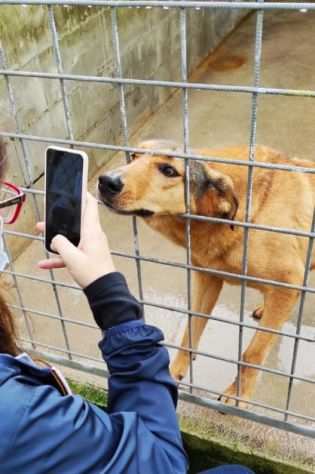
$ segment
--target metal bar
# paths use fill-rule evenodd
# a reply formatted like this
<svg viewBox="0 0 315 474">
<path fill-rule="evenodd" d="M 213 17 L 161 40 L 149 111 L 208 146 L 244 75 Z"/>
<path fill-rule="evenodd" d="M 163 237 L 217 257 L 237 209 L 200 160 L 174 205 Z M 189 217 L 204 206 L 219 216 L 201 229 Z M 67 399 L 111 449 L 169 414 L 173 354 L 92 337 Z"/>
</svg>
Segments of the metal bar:
<svg viewBox="0 0 315 474">
<path fill-rule="evenodd" d="M 58 73 L 61 74 L 63 73 L 63 67 L 61 54 L 59 44 L 58 32 L 56 26 L 53 8 L 52 6 L 48 6 L 48 22 L 52 37 L 52 43 L 54 55 Z M 55 278 L 53 270 L 49 270 L 50 275 L 52 280 L 52 287 L 61 323 L 62 331 L 66 347 L 69 351 L 69 359 L 72 359 L 70 348 L 70 341 L 67 332 L 66 324 L 63 321 L 63 311 L 57 288 L 54 282 Z M 64 79 L 59 80 L 61 94 L 63 105 L 65 119 L 66 133 L 66 138 L 72 140 L 74 138 L 72 129 L 70 112 L 68 99 L 65 86 Z M 46 252 L 46 256 L 49 256 L 48 252 Z"/>
<path fill-rule="evenodd" d="M 311 238 L 315 237 L 315 233 L 304 231 L 297 229 L 293 229 L 282 227 L 278 227 L 259 224 L 228 219 L 190 214 L 184 214 L 180 217 L 184 218 L 188 218 L 192 220 L 204 222 L 220 223 L 226 225 L 231 225 L 239 227 L 270 232 L 292 235 L 307 238 Z"/>
<path fill-rule="evenodd" d="M 239 364 L 243 367 L 253 368 L 262 372 L 283 377 L 284 378 L 289 378 L 292 376 L 290 374 L 277 369 L 271 369 L 260 365 L 254 364 L 249 363 L 237 360 L 198 350 L 193 350 L 190 348 L 181 348 L 177 345 L 165 342 L 164 341 L 163 345 L 168 348 L 176 349 L 180 349 L 184 352 L 208 358 L 235 365 Z M 55 320 L 60 320 L 60 318 L 50 313 L 40 311 L 30 308 L 26 308 L 27 311 L 35 315 L 44 317 Z M 295 375 L 295 379 L 299 381 L 309 383 L 313 385 L 315 384 L 315 380 L 306 377 L 296 376 Z M 72 324 L 79 325 L 93 329 L 99 329 L 87 323 L 85 324 L 79 323 L 74 320 L 70 318 L 66 320 Z M 18 305 L 10 305 L 11 308 L 21 310 L 22 308 Z M 65 350 L 65 352 L 69 353 L 69 350 Z M 195 384 L 191 383 L 191 387 Z M 242 398 L 238 396 L 239 400 Z"/>
<path fill-rule="evenodd" d="M 77 5 L 82 6 L 87 5 L 96 6 L 119 7 L 147 7 L 186 8 L 208 8 L 227 9 L 264 10 L 315 10 L 315 6 L 314 3 L 306 2 L 272 2 L 261 5 L 259 3 L 252 1 L 232 1 L 223 1 L 201 0 L 203 1 L 187 0 L 64 0 L 23 0 L 23 5 L 66 5 L 73 6 Z M 0 0 L 0 5 L 21 5 L 21 0 Z"/>
<path fill-rule="evenodd" d="M 68 361 L 70 360 L 58 356 L 54 354 L 48 353 L 39 352 L 35 351 L 42 357 L 48 360 L 70 368 L 82 371 L 90 374 L 97 375 L 104 377 L 109 377 L 108 371 L 89 365 L 82 364 L 81 362 L 75 361 Z M 275 413 L 283 414 L 284 410 L 257 402 L 249 401 L 248 400 L 248 404 L 252 406 L 265 409 L 271 411 Z M 315 421 L 315 418 L 307 416 L 302 415 L 294 412 L 289 412 L 290 416 L 302 419 L 306 421 Z M 222 394 L 216 391 L 210 390 L 205 387 L 198 385 L 193 385 L 196 389 L 204 391 L 212 395 L 218 396 Z M 189 387 L 189 384 L 180 381 L 179 385 L 185 387 Z M 178 398 L 181 398 L 181 391 Z"/>
<path fill-rule="evenodd" d="M 194 214 L 185 213 L 181 215 L 182 218 L 186 218 L 192 220 L 198 221 L 205 222 L 219 223 L 227 225 L 232 225 L 238 227 L 246 227 L 250 229 L 260 230 L 269 232 L 280 233 L 297 236 L 299 237 L 314 238 L 315 236 L 315 232 L 303 231 L 297 229 L 293 229 L 284 227 L 278 227 L 259 224 L 228 219 L 224 218 L 205 216 Z M 22 191 L 27 194 L 33 194 L 41 196 L 44 196 L 44 191 L 30 188 L 21 187 Z M 99 205 L 103 205 L 102 201 L 98 201 Z"/>
<path fill-rule="evenodd" d="M 92 365 L 73 360 L 71 361 L 67 358 L 62 357 L 48 352 L 44 352 L 32 351 L 40 357 L 42 357 L 49 362 L 58 364 L 63 366 L 69 368 L 83 372 L 101 377 L 109 377 L 108 371 L 102 368 L 99 368 Z M 103 387 L 100 388 L 105 391 L 104 392 L 108 391 Z"/>
<path fill-rule="evenodd" d="M 180 9 L 179 21 L 180 37 L 181 81 L 187 81 L 188 77 L 187 52 L 187 9 Z M 188 89 L 182 89 L 182 115 L 183 137 L 183 145 L 184 153 L 189 152 L 189 118 Z M 192 349 L 192 338 L 191 293 L 191 271 L 188 267 L 186 273 L 187 278 L 186 283 L 187 287 L 188 333 L 188 340 L 189 348 Z M 185 207 L 186 213 L 190 214 L 190 164 L 189 159 L 185 159 L 185 187 L 184 191 L 185 195 Z M 191 248 L 192 244 L 191 239 L 191 222 L 189 218 L 187 218 L 185 224 L 186 256 L 186 262 L 189 267 L 191 264 Z M 193 373 L 193 356 L 192 352 L 189 352 L 189 380 L 192 385 L 194 378 Z"/>
<path fill-rule="evenodd" d="M 91 365 L 76 361 L 70 361 L 62 357 L 46 352 L 39 352 L 35 351 L 39 356 L 43 357 L 53 363 L 56 363 L 69 368 L 102 377 L 108 377 L 108 373 L 105 369 L 97 368 Z M 278 413 L 282 414 L 283 410 L 273 407 L 253 402 L 248 402 L 249 404 Z M 301 415 L 294 412 L 290 412 L 290 415 L 307 421 L 311 421 L 315 420 L 313 418 Z M 179 397 L 181 399 L 186 397 L 186 393 L 180 392 Z M 197 386 L 195 387 L 199 390 L 207 390 L 202 387 Z M 212 394 L 214 395 L 218 395 L 221 393 L 213 391 Z M 187 386 L 188 384 L 181 382 L 180 385 Z M 304 428 L 301 426 L 302 430 Z M 294 427 L 297 425 L 293 425 Z M 222 411 L 222 409 L 219 410 Z"/>
<path fill-rule="evenodd" d="M 34 275 L 27 274 L 14 271 L 4 270 L 1 273 L 13 276 L 13 275 L 18 278 L 28 279 L 29 280 L 38 282 L 51 285 L 52 284 L 52 280 L 34 276 Z M 54 279 L 54 283 L 58 286 L 69 289 L 73 290 L 82 291 L 80 287 L 75 285 L 73 285 L 55 280 Z"/>
<path fill-rule="evenodd" d="M 226 324 L 236 326 L 242 325 L 245 328 L 254 330 L 260 332 L 264 332 L 286 337 L 301 340 L 310 343 L 315 343 L 315 339 L 308 337 L 299 335 L 295 333 L 291 333 L 284 331 L 282 331 L 247 323 L 242 323 L 239 321 L 234 321 L 230 319 L 216 316 L 194 311 L 190 311 L 190 315 L 200 317 L 208 320 L 212 320 Z M 175 307 L 168 305 L 155 303 L 142 299 L 144 300 L 139 300 L 142 305 L 168 310 L 184 314 L 188 314 L 187 308 Z M 12 276 L 51 285 L 51 280 L 49 280 L 31 275 L 14 271 L 4 270 L 2 273 Z M 55 280 L 54 282 L 56 286 L 73 290 L 82 291 L 80 287 Z M 80 325 L 79 321 L 77 325 Z"/>
<path fill-rule="evenodd" d="M 122 76 L 122 66 L 119 35 L 117 17 L 117 8 L 111 8 L 112 37 L 114 53 L 115 69 L 115 75 L 118 77 Z M 125 89 L 123 84 L 119 84 L 119 94 L 120 110 L 123 132 L 124 144 L 127 148 L 129 140 L 129 133 L 127 115 L 125 96 Z M 134 247 L 136 256 L 140 257 L 140 253 L 138 231 L 138 227 L 136 217 L 132 216 L 132 223 L 134 242 Z M 140 260 L 136 260 L 136 264 L 138 284 L 138 290 L 140 298 L 143 299 L 143 290 L 141 268 L 141 264 Z M 127 164 L 130 162 L 130 154 L 127 150 L 125 154 Z"/>
<path fill-rule="evenodd" d="M 257 87 L 260 81 L 261 59 L 262 49 L 263 22 L 264 16 L 264 11 L 257 11 L 256 16 L 255 54 L 254 57 L 254 86 Z M 252 97 L 251 112 L 251 121 L 249 145 L 249 161 L 255 161 L 257 127 L 257 117 L 258 97 L 256 93 L 253 93 Z M 246 202 L 245 215 L 245 222 L 249 222 L 251 217 L 253 190 L 253 167 L 248 167 L 247 184 Z M 242 274 L 247 275 L 248 271 L 248 254 L 249 228 L 244 228 L 243 247 Z M 244 323 L 246 293 L 246 280 L 243 280 L 241 287 L 240 316 L 240 322 Z M 239 329 L 238 359 L 242 360 L 243 344 L 243 328 L 240 324 Z M 241 373 L 241 369 L 238 365 L 237 376 L 237 396 L 240 396 L 242 388 Z M 259 0 L 261 3 L 265 0 Z"/>
<path fill-rule="evenodd" d="M 59 77 L 59 81 L 61 94 L 63 105 L 65 121 L 66 133 L 67 139 L 73 140 L 74 137 L 71 119 L 70 106 L 67 93 L 65 81 L 63 77 L 63 63 L 59 43 L 59 39 L 54 13 L 53 7 L 50 5 L 48 5 L 48 17 L 49 25 L 52 37 L 53 51 Z"/>
<path fill-rule="evenodd" d="M 26 309 L 25 310 L 22 294 L 20 290 L 15 272 L 14 268 L 13 259 L 9 248 L 4 237 L 4 247 L 8 255 L 9 261 L 9 266 L 11 269 L 11 273 L 16 291 L 17 293 L 19 304 L 21 308 L 21 312 L 22 312 L 27 334 L 31 341 L 32 347 L 32 349 L 35 349 L 36 347 L 33 340 L 32 328 L 30 323 Z"/>
<path fill-rule="evenodd" d="M 86 355 L 78 352 L 72 351 L 71 352 L 67 349 L 65 348 L 61 348 L 56 346 L 43 343 L 39 341 L 35 341 L 36 346 L 39 347 L 44 347 L 46 348 L 57 352 L 61 352 L 69 355 L 70 354 L 77 357 L 95 362 L 102 364 L 104 364 L 104 362 L 102 359 L 89 356 Z M 31 341 L 25 338 L 19 338 L 19 341 L 26 343 L 31 343 Z M 70 358 L 69 362 L 73 361 Z"/>
<path fill-rule="evenodd" d="M 267 425 L 311 437 L 315 437 L 315 430 L 309 427 L 285 422 L 249 411 L 226 405 L 211 399 L 193 395 L 180 391 L 179 396 L 180 399 L 192 403 L 210 408 L 220 412 L 240 416 L 259 423 L 263 423 Z M 103 377 L 109 377 L 109 373 L 104 369 L 89 365 L 76 361 L 66 359 L 50 353 L 37 352 L 40 356 L 44 356 L 47 360 L 77 370 Z M 282 410 L 275 408 L 252 402 L 248 403 L 281 414 Z M 66 353 L 65 349 L 60 349 L 53 346 L 49 346 L 45 344 L 38 343 L 40 346 L 60 352 Z M 309 421 L 313 421 L 313 418 L 308 417 L 298 414 L 290 413 L 290 415 Z M 100 363 L 103 361 L 94 358 L 90 358 L 82 354 L 77 354 L 81 359 L 96 361 Z M 201 387 L 196 387 L 201 390 L 207 390 Z M 179 385 L 189 385 L 182 382 Z M 24 342 L 30 342 L 24 339 Z"/>
<path fill-rule="evenodd" d="M 286 412 L 284 409 L 278 408 L 270 405 L 255 401 L 250 400 L 246 400 L 247 404 L 252 407 L 259 408 L 270 411 L 276 414 L 282 415 Z M 208 388 L 202 385 L 193 385 L 199 391 L 205 392 L 207 394 L 217 397 L 217 401 L 221 397 L 222 393 L 215 390 L 208 389 Z M 315 418 L 307 415 L 304 415 L 293 412 L 289 412 L 290 416 L 298 418 L 305 421 L 311 422 L 315 421 Z M 184 387 L 189 388 L 189 383 L 181 381 L 179 383 L 179 387 Z M 239 397 L 235 396 L 231 396 L 231 399 L 236 400 L 243 401 L 243 399 Z"/>
<path fill-rule="evenodd" d="M 10 235 L 12 236 L 24 238 L 43 242 L 43 238 L 39 236 L 34 235 L 29 233 L 23 232 L 6 230 L 6 228 L 3 233 L 5 235 Z"/>
<path fill-rule="evenodd" d="M 229 358 L 217 355 L 213 353 L 208 353 L 203 351 L 197 350 L 193 350 L 188 348 L 184 348 L 180 348 L 183 352 L 190 352 L 197 355 L 212 359 L 231 364 L 236 365 L 240 364 L 243 367 L 251 368 L 266 373 L 283 377 L 284 378 L 290 378 L 290 374 L 277 369 L 271 369 L 258 364 L 254 364 L 247 362 L 236 360 Z M 313 385 L 315 384 L 315 379 L 313 379 L 306 377 L 299 376 L 295 376 L 295 379 L 304 382 L 309 383 Z M 164 343 L 165 346 L 171 348 L 176 349 L 180 349 L 177 345 L 169 343 Z"/>
<path fill-rule="evenodd" d="M 246 402 L 250 405 L 272 411 L 276 413 L 283 414 L 284 410 L 257 402 L 251 401 Z M 102 376 L 109 377 L 109 372 L 103 369 L 99 369 L 94 366 L 89 366 L 90 373 L 99 374 Z M 54 346 L 49 345 L 38 342 L 38 346 L 40 346 L 55 350 L 55 351 L 59 352 L 68 353 L 65 349 Z M 216 391 L 210 390 L 206 387 L 198 385 L 193 386 L 198 389 L 206 392 L 212 395 L 221 395 L 221 393 Z M 306 415 L 302 415 L 294 412 L 289 412 L 290 416 L 292 416 L 303 419 L 307 421 L 314 421 L 315 419 Z M 93 358 L 80 353 L 74 353 L 79 357 L 88 360 L 94 361 L 100 363 L 104 362 L 100 359 Z M 74 368 L 76 367 L 71 364 L 77 364 L 77 361 L 69 361 L 68 359 L 64 359 L 65 363 L 63 365 Z M 59 357 L 54 354 L 45 353 L 45 356 L 53 361 L 57 361 Z M 184 382 L 180 382 L 179 386 L 184 386 L 189 387 L 190 384 Z M 31 342 L 25 339 L 21 339 L 25 342 Z M 222 407 L 226 407 L 227 406 L 221 403 Z M 180 392 L 180 397 L 183 392 Z M 238 397 L 231 397 L 235 399 Z M 236 407 L 230 407 L 234 409 Z M 98 372 L 101 370 L 103 372 Z M 42 353 L 39 354 L 43 355 Z"/>
<path fill-rule="evenodd" d="M 256 277 L 214 269 L 215 268 L 209 268 L 201 267 L 193 265 L 189 265 L 177 262 L 174 262 L 159 258 L 147 257 L 143 256 L 139 257 L 122 252 L 118 251 L 112 251 L 112 255 L 118 256 L 124 258 L 139 259 L 147 262 L 170 266 L 176 268 L 180 268 L 185 269 L 189 268 L 194 271 L 199 271 L 228 279 L 235 280 L 233 279 L 241 280 L 245 280 L 254 284 L 262 284 L 296 290 L 302 290 L 306 291 L 310 293 L 315 293 L 315 288 L 311 287 L 307 287 L 300 285 L 296 285 L 273 280 Z"/>
<path fill-rule="evenodd" d="M 26 186 L 30 186 L 33 182 L 32 175 L 32 169 L 31 162 L 28 151 L 23 138 L 20 138 L 19 141 L 21 146 L 24 162 L 24 166 L 21 166 L 23 172 L 23 178 Z M 9 77 L 5 77 L 5 80 L 7 88 L 10 104 L 11 113 L 14 118 L 15 122 L 16 128 L 17 133 L 20 133 L 21 127 L 19 120 L 15 99 L 15 95 L 12 86 L 10 82 Z M 32 199 L 35 217 L 40 221 L 40 213 L 36 195 L 32 194 Z M 62 316 L 62 310 L 61 305 L 57 291 L 56 287 L 52 284 L 53 289 L 59 314 Z M 3 49 L 0 49 L 0 63 L 2 68 L 6 69 L 6 62 L 4 53 Z M 66 345 L 69 350 L 69 343 L 68 338 L 66 333 L 66 329 L 63 325 L 63 329 Z M 23 313 L 26 319 L 25 320 L 27 327 L 28 335 L 30 328 L 29 323 L 27 319 L 27 315 Z M 54 275 L 52 270 L 49 270 L 52 279 L 54 279 Z M 21 297 L 21 293 L 19 292 L 19 299 L 19 301 Z M 46 255 L 48 258 L 48 252 L 46 251 Z M 32 334 L 31 337 L 32 340 Z"/>
<path fill-rule="evenodd" d="M 216 401 L 194 396 L 186 393 L 187 392 L 180 392 L 178 397 L 182 400 L 226 413 L 233 415 L 237 415 L 259 423 L 263 423 L 276 428 L 284 429 L 288 431 L 310 437 L 315 437 L 315 430 L 311 428 L 291 423 L 285 423 L 273 418 L 239 409 L 222 404 Z M 49 361 L 72 369 L 102 377 L 108 377 L 109 375 L 105 369 L 95 367 L 88 364 L 76 361 L 70 361 L 65 358 L 45 352 L 41 352 L 37 355 L 43 356 Z M 282 411 L 275 408 L 262 406 L 264 408 L 272 411 L 276 413 L 281 413 Z M 304 417 L 298 414 L 290 413 L 290 415 L 309 421 L 309 417 Z M 255 404 L 256 406 L 260 406 L 260 404 Z M 182 383 L 179 385 L 186 385 Z"/>
<path fill-rule="evenodd" d="M 45 193 L 43 190 L 38 190 L 32 187 L 28 188 L 22 186 L 20 189 L 26 194 L 33 194 L 38 195 L 42 197 L 44 197 Z"/>
<path fill-rule="evenodd" d="M 80 75 L 81 74 L 60 73 L 24 71 L 5 69 L 0 69 L 0 75 L 16 77 L 30 77 L 48 79 L 54 79 L 84 82 L 91 82 L 109 84 L 114 84 L 142 86 L 159 87 L 207 91 L 219 92 L 252 94 L 256 93 L 259 95 L 276 95 L 298 97 L 315 97 L 315 91 L 313 90 L 276 88 L 257 86 L 251 86 L 212 84 L 183 81 L 171 81 L 146 79 L 128 78 L 121 77 L 120 75 L 116 77 L 106 76 Z"/>
<path fill-rule="evenodd" d="M 26 145 L 23 138 L 18 139 L 24 160 L 22 163 L 20 153 L 18 153 L 18 160 L 22 173 L 24 182 L 26 185 L 30 183 L 31 179 L 31 165 Z M 21 128 L 15 98 L 14 90 L 9 77 L 5 77 L 5 83 L 9 101 L 11 115 L 14 119 L 16 132 L 20 134 Z M 32 330 L 28 316 L 26 311 L 22 310 L 24 320 L 27 332 L 32 342 L 32 347 L 35 348 L 33 340 Z M 0 49 L 0 66 L 5 69 L 7 67 L 5 53 L 2 47 Z M 5 234 L 4 237 L 4 244 L 8 253 L 9 259 L 9 264 L 12 271 L 14 272 L 14 266 L 11 253 L 6 243 Z M 18 286 L 16 278 L 14 276 L 14 281 L 19 301 L 22 307 L 24 306 L 22 294 Z M 32 195 L 32 200 L 35 211 L 38 215 L 38 208 L 36 198 Z"/>
<path fill-rule="evenodd" d="M 165 150 L 155 149 L 149 152 L 153 155 L 153 152 L 162 156 L 166 156 L 192 160 L 202 161 L 212 163 L 217 163 L 241 166 L 276 170 L 309 174 L 315 174 L 315 167 L 309 168 L 309 167 L 285 165 L 272 163 L 254 162 L 250 162 L 241 160 L 217 158 L 213 157 L 213 158 L 203 155 L 193 154 L 186 154 L 179 152 L 165 152 Z M 20 133 L 4 132 L 0 132 L 0 137 L 15 139 L 20 139 L 43 143 L 52 143 L 71 146 L 71 145 L 84 148 L 92 148 L 110 151 L 149 154 L 148 150 L 136 147 L 128 147 L 109 144 L 104 144 L 75 140 L 69 140 L 52 137 L 45 137 Z"/>
<path fill-rule="evenodd" d="M 26 185 L 30 183 L 32 174 L 32 169 L 31 162 L 26 145 L 22 137 L 18 139 L 24 160 L 22 162 L 18 152 L 18 160 L 22 173 L 24 181 Z M 5 82 L 6 87 L 9 100 L 10 110 L 11 116 L 13 117 L 15 124 L 16 133 L 21 133 L 22 128 L 20 122 L 18 114 L 17 109 L 14 90 L 11 81 L 8 76 L 4 76 Z M 1 68 L 5 71 L 7 67 L 5 52 L 1 46 L 0 51 L 0 64 Z M 36 209 L 36 201 L 33 197 L 33 203 Z"/>
<path fill-rule="evenodd" d="M 258 224 L 249 222 L 245 222 L 233 220 L 214 217 L 197 215 L 191 214 L 184 214 L 180 217 L 189 219 L 192 221 L 210 222 L 215 223 L 220 223 L 226 225 L 233 225 L 237 227 L 241 227 L 275 233 L 286 234 L 295 236 L 300 237 L 310 238 L 314 238 L 315 234 L 307 231 L 303 231 L 296 229 L 291 229 L 283 227 L 277 227 Z M 11 231 L 7 230 L 6 233 L 17 236 L 22 236 L 27 238 L 34 237 L 35 240 L 43 240 L 43 238 L 32 234 L 24 234 L 17 231 Z M 34 194 L 38 194 L 43 192 L 36 193 L 36 190 Z"/>
<path fill-rule="evenodd" d="M 245 280 L 254 284 L 262 284 L 296 290 L 309 292 L 310 293 L 315 293 L 315 288 L 311 287 L 307 287 L 300 285 L 296 285 L 278 281 L 269 279 L 265 279 L 251 276 L 219 270 L 212 268 L 208 268 L 165 260 L 165 259 L 141 256 L 132 255 L 119 251 L 111 251 L 112 255 L 124 258 L 133 259 L 138 259 L 142 261 L 164 265 L 176 268 L 189 269 L 196 271 L 212 274 L 224 278 L 234 280 Z M 4 234 L 13 235 L 34 240 L 34 235 L 25 233 L 12 231 L 4 231 Z M 42 237 L 37 237 L 36 240 L 42 240 Z"/>
<path fill-rule="evenodd" d="M 41 316 L 49 319 L 56 320 L 61 322 L 63 321 L 68 323 L 71 324 L 83 327 L 99 330 L 99 328 L 95 325 L 81 321 L 78 321 L 74 319 L 62 317 L 64 318 L 62 318 L 50 313 L 37 310 L 30 308 L 22 307 L 18 305 L 13 304 L 9 304 L 8 306 L 13 309 L 23 310 L 23 308 L 28 312 L 33 314 L 37 316 Z"/>
<path fill-rule="evenodd" d="M 301 340 L 305 342 L 311 343 L 315 343 L 315 339 L 314 338 L 298 335 L 295 333 L 291 333 L 284 331 L 277 330 L 257 325 L 259 326 L 243 322 L 230 320 L 231 319 L 216 316 L 194 311 L 190 311 L 191 316 L 197 316 L 208 320 L 220 322 L 230 325 L 237 326 L 241 326 L 247 329 L 251 329 L 255 331 L 268 333 L 272 334 Z M 172 311 L 177 312 L 183 314 L 187 314 L 187 309 L 179 307 L 173 307 L 169 305 L 154 303 L 150 301 L 143 300 L 142 303 L 146 306 L 150 306 L 158 308 Z"/>
<path fill-rule="evenodd" d="M 299 345 L 299 340 L 296 338 L 294 342 L 293 354 L 292 359 L 288 389 L 286 404 L 286 410 L 289 410 L 292 394 L 293 382 L 296 378 L 295 374 L 297 357 L 298 353 Z M 303 280 L 303 286 L 307 286 L 312 262 L 312 255 L 314 244 L 314 238 L 310 238 L 308 244 L 306 256 L 305 268 Z M 305 291 L 302 291 L 300 299 L 296 328 L 296 334 L 299 335 L 301 331 L 303 318 L 303 313 L 306 294 Z M 312 233 L 315 229 L 315 209 L 314 207 L 311 228 Z M 288 418 L 287 414 L 285 416 L 285 422 Z"/>
<path fill-rule="evenodd" d="M 310 437 L 315 439 L 315 429 L 307 426 L 290 423 L 282 421 L 252 412 L 248 411 L 212 400 L 190 394 L 184 392 L 180 392 L 179 397 L 182 400 L 221 412 L 232 415 L 236 415 L 246 419 L 284 430 Z"/>
<path fill-rule="evenodd" d="M 309 237 L 315 238 L 315 232 L 302 231 L 297 229 L 292 229 L 283 227 L 279 227 L 257 224 L 249 222 L 245 222 L 215 217 L 205 216 L 187 213 L 182 215 L 181 218 L 186 218 L 191 220 L 218 223 L 237 226 L 240 227 L 246 227 L 250 229 L 260 230 L 277 233 L 281 233 L 291 235 L 310 238 Z M 25 193 L 40 195 L 44 196 L 44 191 L 28 188 L 21 187 L 22 191 Z M 99 201 L 99 205 L 103 205 L 101 201 Z"/>
</svg>

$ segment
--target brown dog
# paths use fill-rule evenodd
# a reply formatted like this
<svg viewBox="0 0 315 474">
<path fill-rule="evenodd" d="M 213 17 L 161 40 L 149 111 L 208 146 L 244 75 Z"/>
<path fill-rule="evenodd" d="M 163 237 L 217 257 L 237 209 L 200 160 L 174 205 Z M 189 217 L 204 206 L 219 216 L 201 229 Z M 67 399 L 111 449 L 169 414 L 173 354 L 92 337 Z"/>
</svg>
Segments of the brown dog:
<svg viewBox="0 0 315 474">
<path fill-rule="evenodd" d="M 148 153 L 134 156 L 132 162 L 99 178 L 99 189 L 102 201 L 110 208 L 119 213 L 142 216 L 147 224 L 180 246 L 186 247 L 185 220 L 181 215 L 186 212 L 184 191 L 185 185 L 185 160 L 154 154 L 153 149 L 176 152 L 179 148 L 175 143 L 157 140 L 140 143 L 139 147 L 148 149 Z M 315 175 L 255 167 L 253 174 L 253 195 L 251 211 L 251 222 L 271 226 L 310 231 L 315 201 Z M 244 221 L 245 216 L 248 167 L 239 165 L 190 161 L 191 214 Z M 300 286 L 303 282 L 308 238 L 286 234 L 250 229 L 248 244 L 248 275 L 264 279 L 274 280 Z M 244 231 L 242 227 L 228 224 L 191 220 L 192 264 L 196 266 L 240 274 L 242 269 Z M 255 288 L 263 294 L 264 305 L 253 314 L 260 320 L 260 326 L 279 330 L 290 316 L 299 296 L 300 291 L 249 281 L 248 286 Z M 240 279 L 220 277 L 205 272 L 193 272 L 193 311 L 211 314 L 224 282 L 240 285 Z M 245 363 L 257 365 L 263 364 L 277 338 L 274 333 L 257 331 L 241 358 Z M 257 146 L 255 160 L 261 162 L 300 166 L 311 168 L 314 163 L 295 159 L 289 159 L 284 155 L 267 147 Z M 244 364 L 241 369 L 241 397 L 247 401 L 253 396 L 259 370 Z M 240 160 L 248 160 L 248 147 L 232 147 L 216 150 L 194 150 L 198 154 Z M 189 363 L 189 351 L 179 351 L 172 365 L 172 374 L 178 380 L 185 376 Z M 200 338 L 207 322 L 206 318 L 192 317 L 192 349 L 197 349 Z M 236 396 L 236 381 L 225 390 L 224 402 L 235 403 L 230 397 Z M 187 327 L 180 347 L 189 347 Z"/>
</svg>

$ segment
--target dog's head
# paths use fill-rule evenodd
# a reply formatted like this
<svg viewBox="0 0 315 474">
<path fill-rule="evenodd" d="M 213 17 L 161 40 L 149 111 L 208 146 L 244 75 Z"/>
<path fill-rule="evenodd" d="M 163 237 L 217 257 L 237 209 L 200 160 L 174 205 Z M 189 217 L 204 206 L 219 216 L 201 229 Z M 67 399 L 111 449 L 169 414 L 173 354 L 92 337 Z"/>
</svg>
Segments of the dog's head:
<svg viewBox="0 0 315 474">
<path fill-rule="evenodd" d="M 175 153 L 180 151 L 179 146 L 175 143 L 163 140 L 151 140 L 140 143 L 139 148 L 147 149 L 145 153 L 132 155 L 132 161 L 126 165 L 100 176 L 98 186 L 100 197 L 104 204 L 116 212 L 122 214 L 136 215 L 144 217 L 156 215 L 180 215 L 186 212 L 185 199 L 185 163 L 183 159 L 167 156 L 167 152 Z M 238 202 L 234 190 L 232 179 L 228 176 L 214 169 L 207 163 L 190 160 L 190 167 L 191 213 L 207 216 L 211 216 L 234 219 L 238 206 Z M 156 154 L 154 150 L 163 150 L 163 155 Z"/>
</svg>

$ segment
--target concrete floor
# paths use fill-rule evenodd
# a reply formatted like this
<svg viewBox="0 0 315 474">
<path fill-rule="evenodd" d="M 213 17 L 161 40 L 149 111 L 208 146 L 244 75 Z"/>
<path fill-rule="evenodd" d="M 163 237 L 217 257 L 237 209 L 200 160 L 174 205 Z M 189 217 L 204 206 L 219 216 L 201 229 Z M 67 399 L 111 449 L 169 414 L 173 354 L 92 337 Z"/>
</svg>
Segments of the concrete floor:
<svg viewBox="0 0 315 474">
<path fill-rule="evenodd" d="M 288 12 L 274 12 L 265 14 L 261 85 L 281 88 L 314 89 L 315 71 L 313 46 L 315 42 L 314 13 Z M 235 94 L 193 91 L 189 93 L 190 146 L 221 146 L 249 143 L 251 95 Z M 285 151 L 292 156 L 314 159 L 315 139 L 314 128 L 315 100 L 300 97 L 261 96 L 259 100 L 257 142 Z M 208 58 L 195 74 L 192 80 L 209 83 L 251 85 L 253 81 L 253 58 L 255 19 L 250 15 L 224 43 L 216 53 Z M 159 304 L 186 307 L 186 276 L 184 270 L 142 262 L 141 267 L 144 295 L 145 299 Z M 177 92 L 141 129 L 130 141 L 135 144 L 140 139 L 156 137 L 182 140 L 181 95 Z M 235 326 L 212 321 L 207 327 L 201 341 L 200 350 L 225 357 L 237 358 L 238 331 Z M 233 379 L 236 371 L 234 365 L 199 356 L 194 363 L 194 382 L 221 393 Z M 133 236 L 131 219 L 114 215 L 102 208 L 102 221 L 113 250 L 133 253 Z M 52 287 L 43 283 L 33 282 L 18 278 L 19 286 L 25 307 L 59 314 Z M 162 239 L 138 221 L 141 254 L 185 263 L 185 252 Z M 185 317 L 178 313 L 146 306 L 146 320 L 164 329 L 167 343 L 179 343 L 185 323 Z M 260 379 L 254 400 L 280 408 L 284 408 L 288 383 L 286 378 L 265 374 Z M 65 347 L 60 322 L 29 314 L 35 339 L 45 344 Z M 66 317 L 76 320 L 92 321 L 83 296 L 78 290 L 58 289 L 60 304 Z M 98 358 L 96 343 L 99 336 L 98 331 L 67 324 L 71 350 Z M 290 410 L 315 417 L 315 385 L 295 382 Z M 225 286 L 214 314 L 237 321 L 239 317 L 240 287 Z M 34 263 L 43 256 L 42 243 L 34 241 L 15 263 L 16 271 L 49 278 L 49 274 L 36 269 Z M 314 448 L 307 440 L 297 441 L 297 437 L 271 433 L 270 429 L 259 428 L 262 440 L 269 437 L 284 441 L 283 456 L 287 456 L 288 446 L 296 447 L 297 457 L 308 457 Z M 266 366 L 289 371 L 293 340 L 283 337 L 268 359 Z M 296 373 L 315 379 L 315 344 L 301 342 Z M 303 334 L 315 338 L 314 296 L 307 296 L 304 314 Z M 137 293 L 136 263 L 128 259 L 116 257 L 117 268 L 125 274 L 132 290 Z M 253 324 L 250 313 L 260 301 L 259 295 L 252 290 L 247 290 L 246 321 Z M 229 425 L 228 418 L 207 411 L 205 417 L 211 417 L 218 424 L 236 426 L 234 421 Z M 257 427 L 237 420 L 237 425 L 256 437 Z M 107 167 L 116 167 L 124 158 L 118 154 Z M 287 331 L 294 332 L 295 317 L 283 327 Z M 69 281 L 65 272 L 56 273 L 58 281 Z M 253 334 L 253 330 L 245 330 L 245 346 Z M 20 317 L 22 334 L 26 329 Z M 95 178 L 91 183 L 91 190 L 95 190 Z M 314 275 L 310 281 L 314 285 Z"/>
</svg>

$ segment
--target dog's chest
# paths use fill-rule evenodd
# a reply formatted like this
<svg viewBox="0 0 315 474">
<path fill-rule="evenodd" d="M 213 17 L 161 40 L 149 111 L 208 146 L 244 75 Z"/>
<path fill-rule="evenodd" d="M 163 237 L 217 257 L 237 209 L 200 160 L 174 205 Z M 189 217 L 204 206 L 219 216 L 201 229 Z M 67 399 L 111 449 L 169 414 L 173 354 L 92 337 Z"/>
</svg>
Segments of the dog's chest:
<svg viewBox="0 0 315 474">
<path fill-rule="evenodd" d="M 213 269 L 231 273 L 240 273 L 242 270 L 243 248 L 241 244 L 241 239 L 237 239 L 230 241 L 224 238 L 224 235 L 222 231 L 222 235 L 211 235 L 208 239 L 192 238 L 192 256 L 195 265 L 206 268 L 213 268 Z"/>
<path fill-rule="evenodd" d="M 151 218 L 145 219 L 146 224 L 150 226 L 154 230 L 161 234 L 169 240 L 178 245 L 185 247 L 186 245 L 186 240 L 185 225 L 183 221 L 173 217 L 163 216 L 159 217 L 155 216 Z"/>
</svg>

